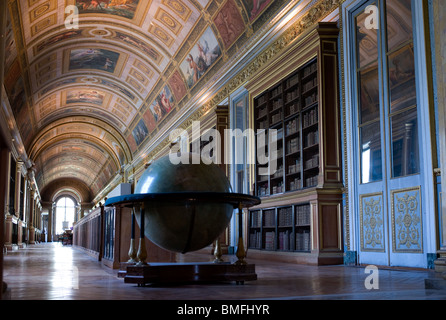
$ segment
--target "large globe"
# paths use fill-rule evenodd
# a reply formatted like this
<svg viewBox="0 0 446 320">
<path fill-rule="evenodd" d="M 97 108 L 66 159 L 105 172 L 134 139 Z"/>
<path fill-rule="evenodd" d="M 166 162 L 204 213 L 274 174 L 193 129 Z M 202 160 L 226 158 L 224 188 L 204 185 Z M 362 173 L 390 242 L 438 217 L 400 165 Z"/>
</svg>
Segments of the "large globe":
<svg viewBox="0 0 446 320">
<path fill-rule="evenodd" d="M 211 199 L 194 203 L 183 201 L 175 201 L 173 194 L 172 201 L 144 201 L 144 232 L 146 237 L 159 246 L 171 251 L 184 253 L 201 249 L 212 243 L 226 228 L 232 216 L 234 208 L 232 204 L 215 202 Z M 216 164 L 206 164 L 201 161 L 197 164 L 193 164 L 192 159 L 201 160 L 199 155 L 189 154 L 189 164 L 173 164 L 170 160 L 169 156 L 165 156 L 155 161 L 148 167 L 139 180 L 135 189 L 135 194 L 160 193 L 203 192 L 209 192 L 228 193 L 232 192 L 230 184 L 224 172 Z M 136 212 L 137 221 L 140 221 L 140 213 Z"/>
</svg>

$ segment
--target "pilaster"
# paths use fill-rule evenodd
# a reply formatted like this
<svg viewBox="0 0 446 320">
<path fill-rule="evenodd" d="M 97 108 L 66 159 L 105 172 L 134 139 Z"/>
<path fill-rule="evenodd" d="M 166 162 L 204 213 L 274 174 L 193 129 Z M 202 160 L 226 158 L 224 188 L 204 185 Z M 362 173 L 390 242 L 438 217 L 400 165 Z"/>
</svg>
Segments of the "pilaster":
<svg viewBox="0 0 446 320">
<path fill-rule="evenodd" d="M 29 237 L 29 243 L 31 244 L 35 244 L 35 233 L 34 223 L 35 203 L 35 198 L 34 200 L 35 194 L 35 190 L 33 189 L 31 189 L 30 194 L 29 219 L 28 223 Z"/>
<path fill-rule="evenodd" d="M 8 213 L 7 213 L 5 217 L 5 229 L 4 244 L 7 249 L 8 250 L 12 250 L 12 236 L 13 220 L 13 216 Z"/>
<path fill-rule="evenodd" d="M 446 43 L 446 8 L 443 0 L 432 0 L 433 23 L 434 29 L 433 29 L 435 45 L 435 58 L 436 64 L 434 68 L 436 71 L 436 81 L 435 85 L 437 94 L 438 106 L 438 130 L 439 138 L 440 162 L 442 166 L 441 171 L 441 180 L 444 185 L 446 182 L 446 105 L 444 102 L 446 101 L 446 48 L 443 43 Z M 439 221 L 440 250 L 438 251 L 439 257 L 435 262 L 435 270 L 438 272 L 446 272 L 446 193 L 443 190 L 440 203 L 441 207 Z"/>
<path fill-rule="evenodd" d="M 16 165 L 15 180 L 15 187 L 14 194 L 15 192 L 14 203 L 15 215 L 20 218 L 20 194 L 21 186 L 22 168 L 24 164 L 22 161 L 17 161 Z"/>
</svg>

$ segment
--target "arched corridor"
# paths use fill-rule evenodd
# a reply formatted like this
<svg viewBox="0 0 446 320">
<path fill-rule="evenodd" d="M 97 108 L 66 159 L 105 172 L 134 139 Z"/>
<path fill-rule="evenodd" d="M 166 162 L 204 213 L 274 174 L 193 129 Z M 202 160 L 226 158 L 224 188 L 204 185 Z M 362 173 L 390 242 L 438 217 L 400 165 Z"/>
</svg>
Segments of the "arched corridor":
<svg viewBox="0 0 446 320">
<path fill-rule="evenodd" d="M 0 298 L 27 299 L 352 299 L 440 299 L 444 293 L 424 290 L 434 281 L 446 287 L 446 193 L 442 187 L 446 179 L 446 9 L 445 0 L 0 0 L 0 284 L 9 285 L 9 294 L 0 291 Z M 128 281 L 146 282 L 144 264 L 181 263 L 218 259 L 221 254 L 228 262 L 216 276 L 257 277 L 257 281 L 241 286 L 222 284 L 134 287 L 117 276 L 126 273 Z M 380 291 L 364 289 L 365 265 L 379 266 Z M 190 153 L 217 170 L 210 174 L 190 166 L 172 169 L 175 161 L 189 160 Z M 175 280 L 187 272 L 198 280 L 200 272 L 190 263 L 180 272 L 166 267 L 164 276 Z M 225 192 L 216 192 L 218 171 Z M 255 198 L 249 205 L 228 198 Z M 183 256 L 190 248 L 199 251 Z M 244 262 L 255 261 L 257 269 Z M 187 193 L 201 193 L 197 199 Z"/>
</svg>

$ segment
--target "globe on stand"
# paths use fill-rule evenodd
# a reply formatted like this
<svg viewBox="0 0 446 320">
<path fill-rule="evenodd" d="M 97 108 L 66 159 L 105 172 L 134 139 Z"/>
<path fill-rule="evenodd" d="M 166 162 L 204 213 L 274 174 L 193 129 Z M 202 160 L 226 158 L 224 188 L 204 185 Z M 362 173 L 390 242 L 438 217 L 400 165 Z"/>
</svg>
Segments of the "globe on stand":
<svg viewBox="0 0 446 320">
<path fill-rule="evenodd" d="M 153 199 L 144 202 L 144 232 L 147 238 L 162 248 L 176 252 L 184 253 L 201 249 L 212 243 L 225 229 L 229 223 L 233 213 L 234 208 L 233 204 L 221 202 L 212 197 L 212 193 L 233 193 L 230 184 L 223 170 L 215 164 L 206 164 L 202 162 L 200 156 L 196 154 L 189 154 L 189 164 L 173 164 L 168 155 L 156 160 L 148 167 L 139 180 L 135 189 L 135 194 L 167 194 L 162 200 Z M 198 193 L 209 192 L 207 199 L 185 199 L 181 197 L 181 193 L 192 193 Z M 137 209 L 136 214 L 137 221 L 141 221 L 140 213 Z"/>
</svg>

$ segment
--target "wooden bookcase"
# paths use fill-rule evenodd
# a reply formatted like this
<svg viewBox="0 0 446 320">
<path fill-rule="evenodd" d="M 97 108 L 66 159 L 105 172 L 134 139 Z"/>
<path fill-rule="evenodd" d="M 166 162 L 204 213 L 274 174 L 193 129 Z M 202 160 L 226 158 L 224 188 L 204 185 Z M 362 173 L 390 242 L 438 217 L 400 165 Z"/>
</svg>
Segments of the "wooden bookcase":
<svg viewBox="0 0 446 320">
<path fill-rule="evenodd" d="M 268 134 L 268 130 L 273 129 L 277 130 L 277 152 L 278 156 L 277 163 L 277 171 L 269 176 L 260 174 L 267 165 L 258 165 L 256 169 L 256 196 L 267 196 L 316 186 L 318 182 L 320 153 L 319 148 L 319 132 L 318 109 L 319 104 L 318 93 L 319 84 L 318 79 L 317 58 L 307 64 L 282 81 L 277 85 L 254 99 L 255 128 L 257 135 Z"/>
<path fill-rule="evenodd" d="M 287 252 L 311 252 L 310 239 L 311 217 L 309 204 L 296 205 L 272 208 L 259 209 L 250 211 L 249 218 L 249 248 L 254 249 L 259 249 L 273 251 L 277 250 Z"/>
<path fill-rule="evenodd" d="M 247 219 L 247 238 L 250 255 L 264 256 L 311 264 L 337 264 L 343 262 L 342 227 L 342 196 L 343 190 L 342 177 L 338 79 L 337 46 L 338 29 L 335 23 L 318 23 L 316 27 L 306 33 L 250 81 L 246 86 L 251 96 L 251 108 L 252 126 L 256 133 L 256 147 L 262 135 L 268 137 L 274 128 L 277 132 L 277 170 L 272 173 L 270 164 L 260 164 L 256 153 L 257 164 L 253 168 L 253 193 L 262 198 L 262 204 L 250 210 Z M 266 151 L 274 150 L 266 137 Z"/>
</svg>

